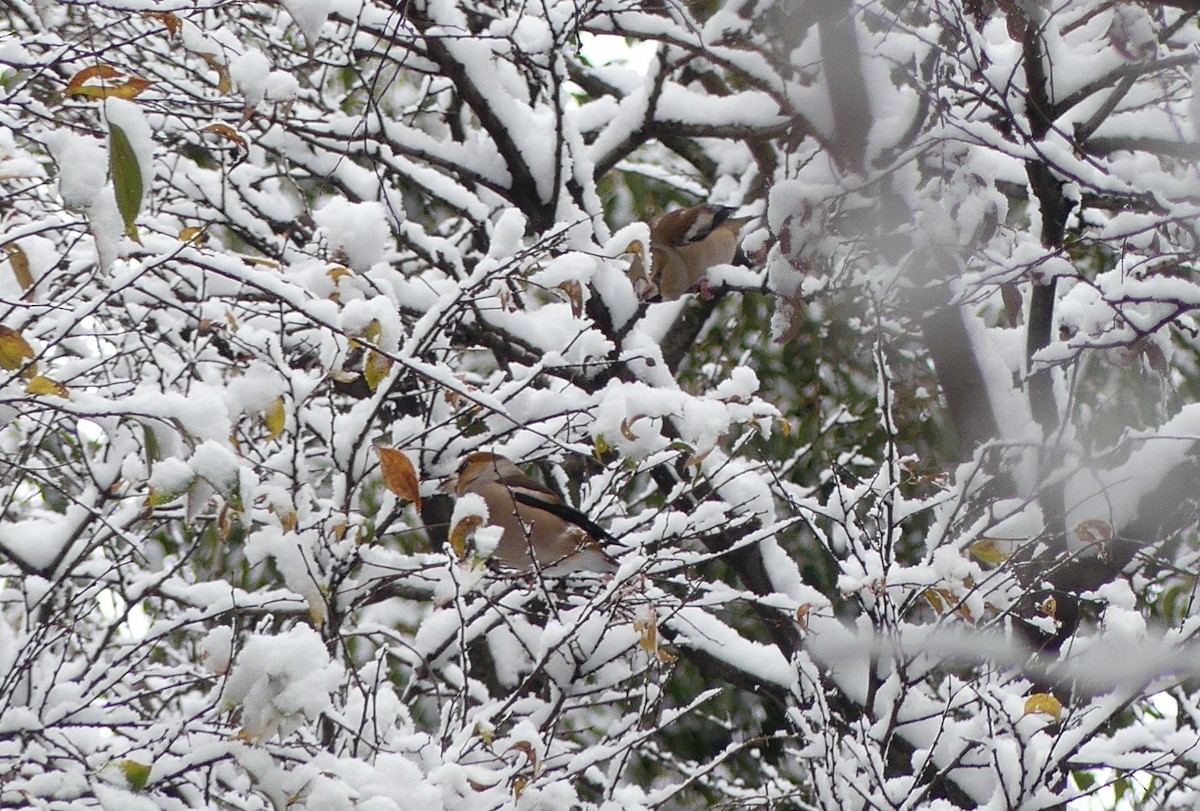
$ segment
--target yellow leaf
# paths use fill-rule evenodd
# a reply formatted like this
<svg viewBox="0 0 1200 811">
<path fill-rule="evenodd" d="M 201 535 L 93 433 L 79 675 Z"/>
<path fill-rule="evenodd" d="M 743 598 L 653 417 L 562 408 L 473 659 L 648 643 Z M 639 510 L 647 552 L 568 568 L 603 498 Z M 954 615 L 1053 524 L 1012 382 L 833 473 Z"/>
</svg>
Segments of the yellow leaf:
<svg viewBox="0 0 1200 811">
<path fill-rule="evenodd" d="M 182 229 L 179 233 L 178 237 L 182 242 L 199 246 L 204 245 L 208 240 L 206 228 L 191 226 Z"/>
<path fill-rule="evenodd" d="M 124 130 L 118 125 L 110 121 L 110 173 L 119 210 L 125 225 L 125 234 L 139 243 L 136 228 L 136 220 L 144 195 L 144 183 L 138 158 Z"/>
<path fill-rule="evenodd" d="M 26 361 L 34 358 L 35 354 L 32 348 L 19 332 L 4 326 L 0 326 L 0 367 L 9 371 L 14 371 L 26 365 Z"/>
<path fill-rule="evenodd" d="M 368 350 L 365 358 L 363 375 L 371 391 L 377 390 L 378 386 L 388 375 L 393 365 L 393 360 L 374 350 Z"/>
<path fill-rule="evenodd" d="M 295 531 L 298 524 L 298 513 L 294 510 L 287 510 L 282 513 L 277 515 L 282 529 L 285 534 Z"/>
<path fill-rule="evenodd" d="M 946 603 L 943 596 L 943 590 L 932 588 L 928 588 L 923 593 L 923 595 L 937 613 L 941 614 L 945 612 L 946 608 Z"/>
<path fill-rule="evenodd" d="M 416 504 L 419 510 L 423 505 L 419 491 L 419 479 L 415 468 L 405 453 L 399 450 L 383 447 L 375 446 L 380 459 L 384 483 L 390 491 L 399 497 Z"/>
<path fill-rule="evenodd" d="M 970 553 L 979 560 L 984 563 L 994 565 L 998 565 L 1007 560 L 1010 555 L 1006 550 L 1002 549 L 999 543 L 993 539 L 984 539 L 974 543 L 970 547 Z"/>
<path fill-rule="evenodd" d="M 33 288 L 34 283 L 28 258 L 21 246 L 15 242 L 9 244 L 5 249 L 16 280 L 24 292 Z"/>
<path fill-rule="evenodd" d="M 612 447 L 603 435 L 597 435 L 594 440 L 594 455 L 597 459 L 601 459 L 611 451 L 614 449 Z"/>
<path fill-rule="evenodd" d="M 355 274 L 349 269 L 342 265 L 334 265 L 327 270 L 327 276 L 336 284 L 340 283 L 341 278 L 348 277 L 353 277 Z"/>
<path fill-rule="evenodd" d="M 648 652 L 652 652 L 656 651 L 658 646 L 657 635 L 657 627 L 656 622 L 652 619 L 637 619 L 634 623 L 634 629 L 639 635 L 639 646 Z"/>
<path fill-rule="evenodd" d="M 38 375 L 30 379 L 26 389 L 27 393 L 36 395 L 57 396 L 65 399 L 69 399 L 69 391 L 65 385 L 42 375 Z"/>
<path fill-rule="evenodd" d="M 1061 702 L 1051 694 L 1045 693 L 1037 693 L 1030 696 L 1025 702 L 1024 711 L 1025 715 L 1036 713 L 1048 715 L 1052 717 L 1057 721 L 1061 719 L 1063 708 Z"/>
<path fill-rule="evenodd" d="M 268 407 L 264 414 L 264 420 L 271 439 L 278 439 L 282 434 L 286 425 L 286 421 L 285 402 L 283 397 L 277 397 Z"/>
<path fill-rule="evenodd" d="M 151 765 L 142 763 L 131 759 L 125 759 L 120 762 L 120 768 L 132 791 L 138 792 L 145 788 L 149 780 L 151 769 Z"/>
<path fill-rule="evenodd" d="M 452 549 L 459 560 L 465 559 L 467 553 L 467 541 L 471 534 L 484 522 L 479 515 L 468 515 L 459 521 L 450 533 L 449 540 Z"/>
<path fill-rule="evenodd" d="M 381 322 L 377 319 L 372 319 L 364 331 L 364 337 L 372 343 L 378 344 L 382 336 L 383 328 Z"/>
</svg>

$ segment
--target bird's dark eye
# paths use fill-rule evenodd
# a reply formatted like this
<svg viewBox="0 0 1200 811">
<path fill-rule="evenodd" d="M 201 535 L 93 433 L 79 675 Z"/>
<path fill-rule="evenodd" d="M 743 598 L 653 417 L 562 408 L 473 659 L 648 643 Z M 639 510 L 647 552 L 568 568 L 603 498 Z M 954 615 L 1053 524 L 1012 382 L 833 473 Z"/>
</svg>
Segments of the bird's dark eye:
<svg viewBox="0 0 1200 811">
<path fill-rule="evenodd" d="M 470 463 L 471 463 L 469 459 L 464 459 L 458 467 L 455 474 L 461 476 L 466 470 Z"/>
</svg>

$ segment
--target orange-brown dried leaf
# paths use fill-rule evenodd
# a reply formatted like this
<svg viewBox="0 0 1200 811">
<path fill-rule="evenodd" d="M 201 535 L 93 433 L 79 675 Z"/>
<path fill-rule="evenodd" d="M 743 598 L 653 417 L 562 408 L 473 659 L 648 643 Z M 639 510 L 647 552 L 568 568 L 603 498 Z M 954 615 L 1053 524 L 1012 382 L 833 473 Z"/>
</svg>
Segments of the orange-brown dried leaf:
<svg viewBox="0 0 1200 811">
<path fill-rule="evenodd" d="M 121 71 L 109 64 L 99 64 L 82 69 L 72 77 L 64 91 L 64 95 L 71 95 L 84 85 L 88 81 L 92 79 L 106 80 L 122 75 Z"/>
<path fill-rule="evenodd" d="M 477 515 L 468 515 L 461 519 L 452 530 L 449 537 L 449 543 L 456 556 L 460 561 L 467 556 L 467 541 L 475 530 L 483 523 L 483 519 Z"/>
<path fill-rule="evenodd" d="M 419 479 L 415 468 L 405 453 L 396 449 L 377 446 L 376 450 L 380 459 L 384 484 L 390 491 L 398 497 L 415 503 L 419 509 L 423 506 L 419 490 Z"/>
<path fill-rule="evenodd" d="M 248 150 L 248 143 L 244 136 L 228 124 L 217 122 L 201 128 L 201 132 L 215 135 L 230 142 L 235 144 L 243 150 Z"/>
<path fill-rule="evenodd" d="M 1114 534 L 1111 526 L 1108 522 L 1098 519 L 1089 519 L 1079 523 L 1075 528 L 1076 538 L 1086 544 L 1100 544 L 1110 541 Z"/>
<path fill-rule="evenodd" d="M 219 93 L 226 95 L 230 93 L 233 87 L 231 79 L 226 66 L 217 55 L 210 53 L 199 53 L 200 57 L 208 64 L 208 66 L 218 74 L 217 88 Z"/>
<path fill-rule="evenodd" d="M 181 29 L 182 23 L 181 19 L 175 14 L 170 12 L 147 12 L 145 15 L 158 21 L 167 29 L 169 36 L 173 37 L 177 35 Z"/>
<path fill-rule="evenodd" d="M 577 319 L 582 317 L 584 309 L 582 289 L 580 282 L 573 280 L 569 280 L 563 282 L 557 286 L 557 289 L 563 292 L 570 303 L 573 317 Z"/>
<path fill-rule="evenodd" d="M 632 430 L 632 426 L 636 424 L 639 420 L 643 419 L 647 416 L 639 414 L 631 418 L 627 418 L 623 419 L 620 425 L 620 432 L 628 441 L 632 442 L 637 441 L 639 437 Z"/>
</svg>

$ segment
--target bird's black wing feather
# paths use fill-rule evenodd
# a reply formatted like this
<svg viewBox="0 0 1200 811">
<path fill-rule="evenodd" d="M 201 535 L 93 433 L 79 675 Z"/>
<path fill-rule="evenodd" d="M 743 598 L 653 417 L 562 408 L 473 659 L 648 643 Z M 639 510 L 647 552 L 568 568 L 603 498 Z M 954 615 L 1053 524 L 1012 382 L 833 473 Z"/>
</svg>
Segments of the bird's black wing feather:
<svg viewBox="0 0 1200 811">
<path fill-rule="evenodd" d="M 511 493 L 514 500 L 524 505 L 550 513 L 571 524 L 584 530 L 595 539 L 607 541 L 614 541 L 613 536 L 578 510 L 565 504 L 553 502 L 539 498 L 534 494 L 513 489 Z"/>
</svg>

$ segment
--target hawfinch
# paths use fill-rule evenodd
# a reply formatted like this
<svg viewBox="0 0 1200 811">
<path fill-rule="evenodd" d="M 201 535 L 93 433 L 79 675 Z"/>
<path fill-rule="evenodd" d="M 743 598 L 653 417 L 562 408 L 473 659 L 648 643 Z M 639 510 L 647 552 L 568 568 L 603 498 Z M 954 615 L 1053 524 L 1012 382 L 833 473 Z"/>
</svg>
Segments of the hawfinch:
<svg viewBox="0 0 1200 811">
<path fill-rule="evenodd" d="M 581 571 L 607 573 L 616 572 L 616 564 L 600 547 L 596 538 L 610 539 L 608 533 L 538 482 L 525 474 L 505 456 L 485 452 L 474 452 L 463 458 L 455 477 L 444 488 L 460 497 L 468 493 L 480 494 L 486 502 L 490 523 L 502 528 L 502 535 L 491 558 L 504 566 L 524 572 L 536 567 L 544 574 L 557 576 Z"/>
<path fill-rule="evenodd" d="M 658 216 L 649 222 L 650 240 L 649 253 L 651 265 L 648 277 L 642 259 L 643 245 L 635 240 L 624 252 L 635 254 L 629 272 L 639 299 L 648 300 L 659 297 L 664 301 L 676 300 L 697 286 L 703 295 L 708 296 L 707 271 L 715 265 L 732 263 L 737 252 L 739 231 L 752 217 L 731 218 L 734 209 L 713 204 L 671 211 Z"/>
</svg>

